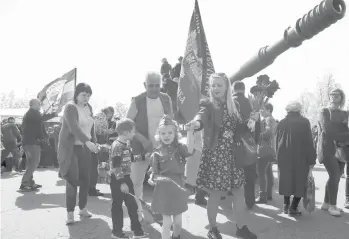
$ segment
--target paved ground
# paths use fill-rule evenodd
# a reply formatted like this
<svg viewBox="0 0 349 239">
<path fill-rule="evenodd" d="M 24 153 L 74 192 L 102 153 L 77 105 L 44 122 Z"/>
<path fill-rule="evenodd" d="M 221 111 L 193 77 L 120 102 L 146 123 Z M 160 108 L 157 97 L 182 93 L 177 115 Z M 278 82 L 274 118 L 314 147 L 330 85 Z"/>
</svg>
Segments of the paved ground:
<svg viewBox="0 0 349 239">
<path fill-rule="evenodd" d="M 90 196 L 88 207 L 93 214 L 93 218 L 80 221 L 75 225 L 67 227 L 65 223 L 66 212 L 64 208 L 64 182 L 58 179 L 56 171 L 42 169 L 35 173 L 36 182 L 43 184 L 43 188 L 39 192 L 33 193 L 21 193 L 17 192 L 22 174 L 14 173 L 4 173 L 1 180 L 1 239 L 33 239 L 74 238 L 90 239 L 94 238 L 103 239 L 110 238 L 111 229 L 110 207 L 111 202 L 108 185 L 98 185 L 101 191 L 107 193 L 105 197 L 94 198 Z M 259 239 L 349 239 L 349 210 L 346 210 L 341 218 L 335 218 L 318 209 L 310 215 L 304 211 L 302 217 L 296 220 L 282 214 L 280 210 L 283 202 L 281 197 L 275 192 L 273 205 L 256 207 L 253 212 L 249 212 L 248 218 L 249 224 Z M 208 226 L 205 209 L 194 205 L 191 198 L 189 205 L 189 210 L 184 214 L 182 239 L 196 239 L 205 238 Z M 219 227 L 224 239 L 235 238 L 235 225 L 227 219 L 233 215 L 232 211 L 223 207 L 218 217 Z M 315 173 L 317 190 L 316 195 L 317 206 L 319 207 L 324 195 L 324 186 L 328 176 L 322 167 L 316 166 Z M 159 225 L 153 224 L 149 226 L 145 226 L 145 230 L 151 233 L 151 239 L 161 238 Z M 344 179 L 341 179 L 339 197 L 339 206 L 344 204 Z M 146 199 L 150 201 L 151 193 L 148 188 L 146 195 Z M 130 221 L 126 218 L 125 222 L 128 230 Z"/>
</svg>

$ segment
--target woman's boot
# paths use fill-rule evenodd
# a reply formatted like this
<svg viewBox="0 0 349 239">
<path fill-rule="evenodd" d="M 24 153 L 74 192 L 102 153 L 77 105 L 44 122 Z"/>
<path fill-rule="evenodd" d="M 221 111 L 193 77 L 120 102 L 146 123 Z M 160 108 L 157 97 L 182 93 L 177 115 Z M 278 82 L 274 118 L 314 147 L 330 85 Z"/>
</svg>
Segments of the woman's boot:
<svg viewBox="0 0 349 239">
<path fill-rule="evenodd" d="M 267 193 L 265 192 L 260 192 L 259 198 L 256 200 L 256 204 L 267 204 L 268 202 L 267 197 Z"/>
</svg>

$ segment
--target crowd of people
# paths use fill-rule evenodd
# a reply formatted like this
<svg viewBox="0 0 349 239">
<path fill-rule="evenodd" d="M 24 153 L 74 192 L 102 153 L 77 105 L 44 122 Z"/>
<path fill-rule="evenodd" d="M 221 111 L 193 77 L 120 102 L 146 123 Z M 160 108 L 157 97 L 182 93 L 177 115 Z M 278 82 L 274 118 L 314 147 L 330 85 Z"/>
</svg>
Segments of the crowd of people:
<svg viewBox="0 0 349 239">
<path fill-rule="evenodd" d="M 163 239 L 180 239 L 182 224 L 182 213 L 188 210 L 187 201 L 190 192 L 195 191 L 195 204 L 207 207 L 207 216 L 209 224 L 208 239 L 222 239 L 216 221 L 220 201 L 231 197 L 236 218 L 236 235 L 241 238 L 250 239 L 258 238 L 249 228 L 245 207 L 251 209 L 257 204 L 266 204 L 273 199 L 273 165 L 277 164 L 279 175 L 279 194 L 284 197 L 283 212 L 293 217 L 301 217 L 300 200 L 305 197 L 308 180 L 317 159 L 327 170 L 329 177 L 326 185 L 318 185 L 327 189 L 321 209 L 334 216 L 340 216 L 343 210 L 337 207 L 337 197 L 340 178 L 343 174 L 346 164 L 346 199 L 345 208 L 349 208 L 349 146 L 348 111 L 344 111 L 345 95 L 341 89 L 335 89 L 329 94 L 330 104 L 321 110 L 316 133 L 312 130 L 309 120 L 301 115 L 302 105 L 298 102 L 290 102 L 285 108 L 287 113 L 284 119 L 277 121 L 273 116 L 273 105 L 269 103 L 265 104 L 260 112 L 254 112 L 245 93 L 245 85 L 240 80 L 231 84 L 225 73 L 215 73 L 210 76 L 209 82 L 210 88 L 208 97 L 201 100 L 200 109 L 193 120 L 180 127 L 176 119 L 176 110 L 172 88 L 164 88 L 169 82 L 177 84 L 175 78 L 179 78 L 178 67 L 173 69 L 164 58 L 160 74 L 155 72 L 147 73 L 144 84 L 145 92 L 133 97 L 126 116 L 117 122 L 113 121 L 114 109 L 110 106 L 95 115 L 89 101 L 93 91 L 88 84 L 80 83 L 76 86 L 73 101 L 65 106 L 58 137 L 54 140 L 59 167 L 59 176 L 66 181 L 66 193 L 67 226 L 75 222 L 74 213 L 78 193 L 79 215 L 88 218 L 92 216 L 87 209 L 88 196 L 103 196 L 97 189 L 98 165 L 106 161 L 110 172 L 110 186 L 112 197 L 111 219 L 113 223 L 112 238 L 128 238 L 123 229 L 123 216 L 122 203 L 127 206 L 134 238 L 141 238 L 149 236 L 143 230 L 141 225 L 144 215 L 140 199 L 143 199 L 143 184 L 149 172 L 150 176 L 149 181 L 154 187 L 151 209 L 163 217 L 161 234 Z M 43 122 L 57 113 L 50 115 L 39 115 L 40 103 L 36 98 L 30 101 L 30 108 L 23 118 L 22 136 L 11 121 L 2 127 L 2 138 L 5 149 L 2 154 L 5 158 L 8 153 L 16 154 L 13 150 L 20 140 L 27 158 L 26 169 L 19 189 L 25 191 L 38 190 L 41 186 L 34 181 L 33 174 L 40 161 L 41 144 L 45 137 Z M 246 154 L 246 143 L 248 138 L 252 139 L 257 146 L 256 157 Z M 179 133 L 184 126 L 187 132 L 187 140 L 184 144 Z M 255 187 L 258 180 L 260 191 L 259 195 L 255 195 Z"/>
</svg>

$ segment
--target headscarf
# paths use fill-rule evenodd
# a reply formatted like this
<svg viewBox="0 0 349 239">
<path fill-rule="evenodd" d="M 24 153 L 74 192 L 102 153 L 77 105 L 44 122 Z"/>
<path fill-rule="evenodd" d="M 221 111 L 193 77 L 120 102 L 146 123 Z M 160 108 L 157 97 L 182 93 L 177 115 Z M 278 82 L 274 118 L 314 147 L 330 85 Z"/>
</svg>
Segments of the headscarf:
<svg viewBox="0 0 349 239">
<path fill-rule="evenodd" d="M 302 105 L 297 101 L 292 101 L 288 103 L 285 109 L 286 109 L 287 112 L 301 112 L 302 108 Z"/>
</svg>

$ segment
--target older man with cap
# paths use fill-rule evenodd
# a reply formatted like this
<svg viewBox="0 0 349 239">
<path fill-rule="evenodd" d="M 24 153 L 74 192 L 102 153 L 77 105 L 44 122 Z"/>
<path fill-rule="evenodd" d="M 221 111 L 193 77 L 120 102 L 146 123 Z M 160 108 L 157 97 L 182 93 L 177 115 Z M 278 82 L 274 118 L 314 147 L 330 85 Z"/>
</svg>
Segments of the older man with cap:
<svg viewBox="0 0 349 239">
<path fill-rule="evenodd" d="M 146 90 L 147 91 L 133 98 L 126 117 L 133 120 L 136 125 L 136 134 L 131 143 L 131 147 L 133 151 L 134 157 L 131 167 L 131 179 L 134 185 L 135 196 L 141 198 L 143 195 L 143 183 L 145 175 L 150 163 L 149 154 L 154 148 L 158 146 L 158 143 L 155 139 L 156 130 L 161 119 L 165 114 L 173 118 L 173 111 L 170 97 L 166 94 L 160 92 L 161 82 L 161 77 L 158 73 L 150 72 L 146 74 L 146 79 L 144 83 Z M 140 202 L 137 202 L 138 206 L 139 216 L 142 217 L 142 208 Z"/>
<path fill-rule="evenodd" d="M 37 99 L 32 99 L 29 103 L 30 109 L 26 113 L 23 118 L 22 126 L 23 132 L 22 146 L 26 155 L 26 170 L 23 176 L 20 188 L 20 190 L 25 191 L 32 191 L 42 187 L 41 185 L 35 183 L 33 179 L 33 174 L 40 162 L 41 148 L 42 141 L 43 141 L 47 134 L 46 133 L 43 122 L 58 116 L 58 112 L 60 112 L 61 108 L 57 109 L 55 113 L 41 115 L 40 110 L 41 106 L 41 102 Z"/>
</svg>

